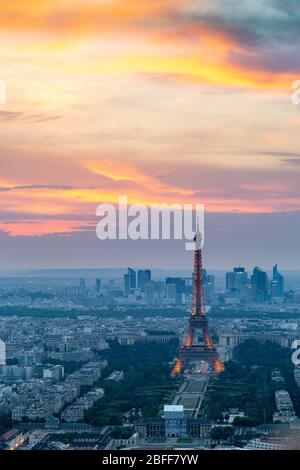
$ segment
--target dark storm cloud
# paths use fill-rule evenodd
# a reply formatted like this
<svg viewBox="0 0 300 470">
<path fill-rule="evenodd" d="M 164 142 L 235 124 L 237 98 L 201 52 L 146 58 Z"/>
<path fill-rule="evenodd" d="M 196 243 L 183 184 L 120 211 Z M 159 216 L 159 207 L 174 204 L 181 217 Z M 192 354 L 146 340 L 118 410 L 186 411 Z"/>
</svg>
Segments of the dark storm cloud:
<svg viewBox="0 0 300 470">
<path fill-rule="evenodd" d="M 284 48 L 276 50 L 262 49 L 255 55 L 233 52 L 229 56 L 229 62 L 247 69 L 268 71 L 274 74 L 288 72 L 298 74 L 300 71 L 300 55 L 295 47 L 291 46 L 290 48 Z"/>
<path fill-rule="evenodd" d="M 299 42 L 300 38 L 300 2 L 291 0 L 286 2 L 274 0 L 263 0 L 241 1 L 234 0 L 222 1 L 216 0 L 209 3 L 195 2 L 195 7 L 187 10 L 183 15 L 182 20 L 190 24 L 206 27 L 213 33 L 218 33 L 231 39 L 238 47 L 234 48 L 228 58 L 229 63 L 256 70 L 267 70 L 274 73 L 291 72 L 298 72 L 300 68 Z"/>
<path fill-rule="evenodd" d="M 223 28 L 236 33 L 238 39 L 246 44 L 256 43 L 259 38 L 265 41 L 267 39 L 278 39 L 281 41 L 289 41 L 300 37 L 300 9 L 299 2 L 290 1 L 266 0 L 250 0 L 252 1 L 230 0 L 225 1 L 215 0 L 208 4 L 199 2 L 199 6 L 187 11 L 186 18 L 190 20 L 218 28 Z"/>
</svg>

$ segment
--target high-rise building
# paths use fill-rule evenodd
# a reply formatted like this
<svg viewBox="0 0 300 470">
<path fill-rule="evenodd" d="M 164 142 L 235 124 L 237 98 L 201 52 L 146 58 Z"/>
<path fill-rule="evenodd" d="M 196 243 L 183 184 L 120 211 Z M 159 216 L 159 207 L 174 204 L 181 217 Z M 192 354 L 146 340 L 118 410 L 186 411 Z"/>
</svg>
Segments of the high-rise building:
<svg viewBox="0 0 300 470">
<path fill-rule="evenodd" d="M 0 365 L 6 365 L 6 346 L 4 341 L 0 340 Z"/>
<path fill-rule="evenodd" d="M 143 289 L 145 289 L 146 284 L 150 283 L 151 281 L 151 270 L 138 270 L 138 288 Z"/>
<path fill-rule="evenodd" d="M 227 290 L 231 290 L 234 289 L 234 272 L 227 272 L 226 275 L 226 288 Z"/>
<path fill-rule="evenodd" d="M 232 272 L 230 272 L 226 273 L 226 289 L 228 290 L 235 289 L 240 290 L 245 288 L 248 282 L 248 277 L 247 273 L 243 267 L 235 267 Z"/>
<path fill-rule="evenodd" d="M 154 286 L 152 282 L 146 284 L 145 288 L 146 296 L 146 302 L 148 305 L 152 305 L 154 302 Z"/>
<path fill-rule="evenodd" d="M 96 291 L 99 295 L 101 292 L 101 279 L 96 279 Z"/>
<path fill-rule="evenodd" d="M 275 264 L 273 268 L 273 279 L 270 284 L 271 289 L 271 297 L 283 297 L 284 293 L 284 276 L 280 273 L 279 273 L 277 264 Z"/>
<path fill-rule="evenodd" d="M 207 304 L 212 304 L 214 299 L 215 289 L 215 276 L 213 275 L 207 275 L 206 277 L 206 281 L 204 285 L 204 296 Z"/>
<path fill-rule="evenodd" d="M 129 288 L 131 289 L 135 289 L 136 287 L 136 272 L 132 268 L 128 268 L 128 272 L 127 272 L 129 276 Z"/>
<path fill-rule="evenodd" d="M 175 291 L 175 300 L 177 304 L 181 304 L 185 302 L 186 283 L 185 279 L 172 277 L 168 277 L 167 279 L 166 277 L 166 284 L 167 296 L 168 300 L 173 299 L 174 293 Z M 176 289 L 169 288 L 169 286 L 173 286 L 174 285 Z"/>
<path fill-rule="evenodd" d="M 230 272 L 226 273 L 226 289 L 232 291 L 232 290 L 237 291 L 237 295 L 239 296 L 240 300 L 245 300 L 245 292 L 248 285 L 248 275 L 244 268 L 242 267 L 235 267 L 232 272 Z"/>
<path fill-rule="evenodd" d="M 86 298 L 87 292 L 86 285 L 85 280 L 86 279 L 82 278 L 80 280 L 79 289 L 79 293 L 80 297 L 84 298 L 85 296 Z"/>
<path fill-rule="evenodd" d="M 252 286 L 254 290 L 254 296 L 255 296 L 254 300 L 257 302 L 264 302 L 267 300 L 269 292 L 268 291 L 269 284 L 268 279 L 267 273 L 262 270 L 258 267 L 255 267 L 251 279 Z"/>
<path fill-rule="evenodd" d="M 167 297 L 168 301 L 171 301 L 171 303 L 176 303 L 177 293 L 177 288 L 176 284 L 170 283 L 166 285 L 167 289 Z"/>
<path fill-rule="evenodd" d="M 166 286 L 168 286 L 168 284 L 175 284 L 176 286 L 177 294 L 184 294 L 185 292 L 186 283 L 185 279 L 179 278 L 168 277 L 167 279 L 166 277 Z"/>
<path fill-rule="evenodd" d="M 130 275 L 128 274 L 124 274 L 123 279 L 123 293 L 125 297 L 128 297 L 129 292 L 130 288 Z"/>
</svg>

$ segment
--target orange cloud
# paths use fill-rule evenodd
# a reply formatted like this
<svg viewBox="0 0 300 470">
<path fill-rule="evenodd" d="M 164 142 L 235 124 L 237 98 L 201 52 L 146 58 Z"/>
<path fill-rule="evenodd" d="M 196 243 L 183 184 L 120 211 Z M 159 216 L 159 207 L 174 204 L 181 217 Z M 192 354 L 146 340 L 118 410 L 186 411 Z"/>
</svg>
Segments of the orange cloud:
<svg viewBox="0 0 300 470">
<path fill-rule="evenodd" d="M 76 221 L 48 220 L 39 219 L 41 220 L 30 220 L 15 222 L 0 223 L 0 231 L 4 232 L 8 234 L 13 237 L 39 237 L 48 235 L 59 234 L 66 235 L 70 233 L 76 233 L 88 231 L 88 227 L 83 227 L 83 224 Z M 91 230 L 95 229 L 91 225 Z"/>
<path fill-rule="evenodd" d="M 217 64 L 205 61 L 200 57 L 183 57 L 161 56 L 123 56 L 121 57 L 109 57 L 97 62 L 90 66 L 85 66 L 85 71 L 92 73 L 105 75 L 120 74 L 160 74 L 183 80 L 188 80 L 191 82 L 237 88 L 268 90 L 288 90 L 293 75 L 283 74 L 277 75 L 261 71 L 248 71 L 226 63 L 226 60 Z M 67 66 L 67 70 L 75 72 L 80 71 L 77 66 Z"/>
<path fill-rule="evenodd" d="M 244 64 L 236 65 L 231 63 L 230 56 L 231 52 L 255 56 L 232 30 L 216 24 L 208 25 L 201 21 L 188 23 L 180 17 L 182 7 L 189 3 L 187 0 L 110 0 L 73 0 L 71 4 L 69 0 L 46 0 L 40 3 L 33 0 L 20 0 L 10 3 L 0 0 L 1 17 L 0 28 L 8 33 L 25 32 L 32 38 L 35 33 L 46 34 L 47 40 L 40 40 L 38 47 L 32 39 L 26 51 L 21 43 L 15 45 L 17 51 L 22 54 L 31 52 L 40 59 L 44 54 L 48 65 L 45 68 L 57 70 L 56 53 L 67 45 L 71 48 L 79 48 L 76 62 L 69 60 L 59 65 L 61 71 L 82 74 L 118 75 L 123 74 L 162 74 L 174 79 L 219 86 L 276 91 L 287 90 L 294 77 L 288 70 L 278 73 L 248 67 Z M 80 52 L 80 47 L 87 47 L 91 38 L 107 42 L 109 50 L 110 39 L 116 38 L 120 45 L 120 54 L 117 58 L 114 54 L 103 58 L 95 52 L 91 65 L 90 60 Z M 138 45 L 143 40 L 146 51 L 142 54 L 132 51 L 126 52 L 126 44 L 129 38 Z M 173 48 L 172 54 L 169 53 L 169 47 Z M 147 51 L 148 45 L 151 51 Z"/>
<path fill-rule="evenodd" d="M 148 0 L 73 0 L 43 0 L 41 3 L 34 0 L 16 0 L 10 3 L 4 0 L 0 0 L 1 16 L 0 24 L 2 29 L 30 31 L 34 30 L 43 32 L 46 30 L 53 33 L 66 32 L 101 32 L 101 27 L 116 25 L 130 21 L 147 18 L 165 13 L 179 5 L 185 3 L 181 0 L 162 0 L 158 1 Z"/>
</svg>

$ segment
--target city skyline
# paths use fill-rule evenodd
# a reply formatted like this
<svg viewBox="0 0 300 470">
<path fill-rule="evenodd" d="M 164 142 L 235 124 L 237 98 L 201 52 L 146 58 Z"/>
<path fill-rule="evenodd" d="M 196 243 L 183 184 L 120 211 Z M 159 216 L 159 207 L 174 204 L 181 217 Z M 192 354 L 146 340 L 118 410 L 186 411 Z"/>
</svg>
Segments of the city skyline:
<svg viewBox="0 0 300 470">
<path fill-rule="evenodd" d="M 1 279 L 3 297 L 2 304 L 5 308 L 10 297 L 10 306 L 26 305 L 31 308 L 60 308 L 64 310 L 69 310 L 73 308 L 89 308 L 94 309 L 126 307 L 161 308 L 173 306 L 181 307 L 204 313 L 204 305 L 209 306 L 240 305 L 240 307 L 259 305 L 282 309 L 285 304 L 294 304 L 298 302 L 299 279 L 281 273 L 277 263 L 272 268 L 271 274 L 257 266 L 249 270 L 244 267 L 233 267 L 231 271 L 224 272 L 211 271 L 199 266 L 196 278 L 195 271 L 176 271 L 144 269 L 130 267 L 126 269 L 112 270 L 59 271 L 29 272 Z M 200 300 L 198 294 L 197 309 L 194 305 L 195 301 L 194 291 L 202 294 Z M 195 286 L 195 279 L 201 280 L 201 289 Z"/>
</svg>

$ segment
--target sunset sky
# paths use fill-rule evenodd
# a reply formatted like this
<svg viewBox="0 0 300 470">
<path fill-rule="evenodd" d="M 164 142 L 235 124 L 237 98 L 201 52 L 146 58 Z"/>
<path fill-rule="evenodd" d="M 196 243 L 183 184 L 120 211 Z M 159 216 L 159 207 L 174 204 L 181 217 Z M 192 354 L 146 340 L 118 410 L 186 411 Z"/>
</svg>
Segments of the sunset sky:
<svg viewBox="0 0 300 470">
<path fill-rule="evenodd" d="M 0 241 L 6 252 L 3 267 L 25 267 L 88 266 L 101 264 L 90 251 L 81 261 L 78 253 L 88 237 L 95 238 L 95 208 L 102 202 L 115 202 L 120 194 L 126 194 L 130 202 L 155 203 L 203 203 L 208 213 L 220 214 L 219 224 L 233 213 L 240 216 L 235 226 L 238 231 L 246 217 L 255 218 L 267 213 L 269 217 L 278 217 L 287 212 L 298 221 L 286 225 L 281 241 L 282 263 L 291 268 L 296 266 L 289 250 L 298 248 L 288 243 L 291 230 L 299 229 L 300 192 L 299 187 L 300 165 L 300 108 L 291 103 L 291 83 L 300 78 L 300 4 L 298 0 L 104 0 L 0 0 L 0 79 L 6 83 L 7 91 L 6 105 L 0 105 Z M 66 236 L 74 247 L 56 262 L 52 250 Z M 31 262 L 36 255 L 32 236 L 45 255 Z M 253 248 L 261 249 L 258 237 Z M 212 259 L 212 264 L 217 267 L 217 259 Z M 124 257 L 122 264 L 130 263 Z M 220 259 L 221 266 L 228 262 Z"/>
</svg>

